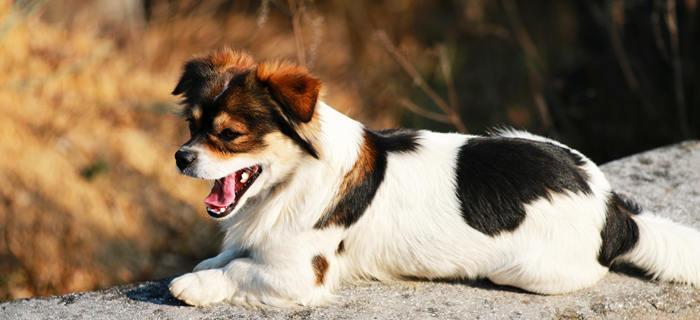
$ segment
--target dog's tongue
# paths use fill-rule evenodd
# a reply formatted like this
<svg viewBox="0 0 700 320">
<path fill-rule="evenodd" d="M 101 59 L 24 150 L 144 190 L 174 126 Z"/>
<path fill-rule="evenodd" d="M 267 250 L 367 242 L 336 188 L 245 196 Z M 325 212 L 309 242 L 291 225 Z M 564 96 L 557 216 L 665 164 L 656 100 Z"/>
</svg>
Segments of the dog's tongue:
<svg viewBox="0 0 700 320">
<path fill-rule="evenodd" d="M 235 202 L 236 198 L 236 182 L 235 173 L 220 179 L 216 180 L 214 185 L 209 195 L 204 200 L 205 204 L 211 208 L 225 208 Z"/>
</svg>

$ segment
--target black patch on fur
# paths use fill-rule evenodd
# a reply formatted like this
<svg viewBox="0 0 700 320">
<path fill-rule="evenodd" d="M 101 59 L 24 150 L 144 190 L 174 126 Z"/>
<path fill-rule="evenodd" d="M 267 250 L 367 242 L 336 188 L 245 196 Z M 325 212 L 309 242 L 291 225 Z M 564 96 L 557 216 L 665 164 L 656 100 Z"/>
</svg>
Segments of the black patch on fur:
<svg viewBox="0 0 700 320">
<path fill-rule="evenodd" d="M 322 229 L 332 225 L 341 225 L 347 228 L 356 222 L 363 214 L 371 203 L 379 187 L 383 181 L 387 165 L 387 157 L 389 152 L 409 152 L 414 151 L 418 148 L 417 133 L 413 131 L 403 129 L 389 130 L 377 132 L 365 129 L 365 142 L 374 153 L 374 159 L 373 170 L 358 184 L 351 189 L 325 214 L 318 220 L 314 226 L 315 229 Z"/>
<path fill-rule="evenodd" d="M 316 150 L 312 144 L 308 141 L 301 137 L 293 127 L 282 115 L 277 112 L 273 112 L 273 117 L 279 128 L 282 133 L 290 138 L 300 147 L 306 152 L 314 158 L 318 160 L 318 154 Z"/>
<path fill-rule="evenodd" d="M 614 192 L 608 200 L 607 204 L 605 225 L 601 231 L 602 244 L 598 256 L 599 263 L 604 266 L 610 267 L 615 258 L 627 252 L 635 246 L 639 238 L 639 230 L 637 225 L 632 218 L 633 215 L 638 215 L 641 211 L 641 207 L 637 204 L 628 199 L 624 199 Z"/>
<path fill-rule="evenodd" d="M 340 255 L 344 253 L 345 251 L 344 240 L 341 240 L 338 246 L 336 251 L 336 255 Z"/>
<path fill-rule="evenodd" d="M 224 88 L 226 82 L 230 80 L 233 74 L 226 72 L 218 72 L 215 67 L 211 62 L 200 59 L 196 59 L 186 63 L 184 67 L 183 73 L 180 79 L 172 93 L 174 95 L 184 94 L 185 98 L 184 103 L 192 105 L 210 103 L 212 102 L 214 97 L 218 95 Z"/>
<path fill-rule="evenodd" d="M 496 137 L 470 138 L 460 149 L 457 161 L 457 196 L 460 200 L 462 216 L 470 226 L 490 236 L 495 236 L 502 232 L 515 230 L 525 218 L 525 205 L 539 198 L 545 198 L 551 201 L 552 194 L 568 191 L 586 194 L 591 193 L 586 172 L 580 166 L 585 162 L 580 156 L 567 149 L 551 143 L 518 138 Z"/>
<path fill-rule="evenodd" d="M 618 193 L 613 192 L 613 197 L 614 197 L 618 198 L 615 200 L 621 202 L 620 206 L 627 212 L 632 215 L 636 215 L 641 214 L 642 210 L 643 210 L 640 204 L 637 203 L 628 197 Z"/>
<path fill-rule="evenodd" d="M 418 148 L 417 137 L 417 132 L 413 130 L 403 129 L 386 129 L 375 133 L 380 137 L 377 141 L 381 144 L 381 148 L 389 152 L 409 152 L 414 151 Z"/>
</svg>

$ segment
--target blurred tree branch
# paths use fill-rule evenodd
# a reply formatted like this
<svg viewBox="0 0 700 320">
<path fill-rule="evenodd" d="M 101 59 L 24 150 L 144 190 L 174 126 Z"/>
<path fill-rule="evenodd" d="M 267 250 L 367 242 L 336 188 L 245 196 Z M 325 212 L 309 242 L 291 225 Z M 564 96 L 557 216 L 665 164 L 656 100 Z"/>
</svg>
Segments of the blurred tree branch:
<svg viewBox="0 0 700 320">
<path fill-rule="evenodd" d="M 267 22 L 269 18 L 270 6 L 270 0 L 262 0 L 256 14 L 256 27 L 252 33 L 241 45 L 241 47 L 247 47 L 256 40 L 260 32 Z"/>
<path fill-rule="evenodd" d="M 455 104 L 451 105 L 432 88 L 427 83 L 415 67 L 414 65 L 409 62 L 407 58 L 402 55 L 391 41 L 388 36 L 382 29 L 376 32 L 377 38 L 384 48 L 407 74 L 410 76 L 414 84 L 418 87 L 440 108 L 444 115 L 440 115 L 417 106 L 413 103 L 399 102 L 403 107 L 417 114 L 430 119 L 443 122 L 439 119 L 449 121 L 459 132 L 468 133 L 467 129 L 458 113 L 458 106 Z M 444 73 L 445 79 L 452 78 Z M 456 94 L 455 94 L 454 103 L 456 103 Z M 445 70 L 449 71 L 450 67 Z"/>
<path fill-rule="evenodd" d="M 304 0 L 288 0 L 288 4 L 291 14 L 292 23 L 295 40 L 296 44 L 296 48 L 298 63 L 302 66 L 306 67 L 306 54 L 304 44 L 302 25 L 302 15 L 305 8 L 304 4 Z"/>
<path fill-rule="evenodd" d="M 418 115 L 434 121 L 440 122 L 442 123 L 451 124 L 449 117 L 443 114 L 430 111 L 423 108 L 417 105 L 409 99 L 405 98 L 399 98 L 399 104 L 408 110 Z"/>
<path fill-rule="evenodd" d="M 518 10 L 516 3 L 512 0 L 502 0 L 502 4 L 504 8 L 514 36 L 525 55 L 526 64 L 531 92 L 540 120 L 545 131 L 550 130 L 552 126 L 551 114 L 549 108 L 542 92 L 542 81 L 541 70 L 543 66 L 543 62 L 540 57 L 537 48 L 522 22 Z"/>
<path fill-rule="evenodd" d="M 665 40 L 664 40 L 661 28 L 660 21 L 661 20 L 660 15 L 657 9 L 657 5 L 654 5 L 654 8 L 652 9 L 651 18 L 652 28 L 655 44 L 658 50 L 661 54 L 663 58 L 670 61 L 668 50 L 666 48 Z"/>
<path fill-rule="evenodd" d="M 450 106 L 459 106 L 458 97 L 454 81 L 452 64 L 448 55 L 447 49 L 445 45 L 439 45 L 437 48 L 437 53 L 438 53 L 441 71 L 442 74 L 447 87 L 448 101 Z"/>
<path fill-rule="evenodd" d="M 678 33 L 676 6 L 676 0 L 666 0 L 666 13 L 665 18 L 670 40 L 670 44 L 672 59 L 673 77 L 673 81 L 676 104 L 679 126 L 681 133 L 684 138 L 690 137 L 690 132 L 687 121 L 687 117 L 685 103 L 682 63 L 680 55 Z"/>
<path fill-rule="evenodd" d="M 316 51 L 320 44 L 323 32 L 323 27 L 324 21 L 323 16 L 319 15 L 312 16 L 308 11 L 314 11 L 313 2 L 307 3 L 303 0 L 288 0 L 288 6 L 290 11 L 296 48 L 298 64 L 307 68 L 312 68 L 316 55 Z M 310 42 L 307 48 L 304 32 L 304 24 L 311 27 L 311 35 Z"/>
<path fill-rule="evenodd" d="M 628 86 L 631 90 L 639 90 L 639 82 L 635 76 L 627 55 L 624 49 L 620 35 L 620 30 L 624 24 L 624 0 L 613 0 L 609 7 L 610 23 L 606 23 L 610 37 L 611 46 L 615 55 L 618 60 L 626 82 Z"/>
<path fill-rule="evenodd" d="M 639 101 L 645 113 L 652 113 L 653 107 L 649 101 L 648 95 L 641 89 L 639 80 L 635 73 L 627 53 L 625 50 L 621 35 L 624 24 L 624 13 L 625 5 L 623 0 L 611 0 L 614 2 L 605 2 L 609 7 L 606 15 L 604 10 L 600 8 L 591 2 L 587 2 L 590 11 L 592 15 L 606 30 L 612 51 L 618 63 L 627 87 L 638 96 Z"/>
</svg>

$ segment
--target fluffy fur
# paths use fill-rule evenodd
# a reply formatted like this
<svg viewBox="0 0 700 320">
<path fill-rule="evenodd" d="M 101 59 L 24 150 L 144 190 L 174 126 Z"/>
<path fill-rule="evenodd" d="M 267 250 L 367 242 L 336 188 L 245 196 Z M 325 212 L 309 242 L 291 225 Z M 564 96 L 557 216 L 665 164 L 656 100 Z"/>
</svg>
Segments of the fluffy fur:
<svg viewBox="0 0 700 320">
<path fill-rule="evenodd" d="M 175 297 L 193 306 L 224 302 L 243 305 L 285 307 L 322 304 L 331 300 L 333 291 L 343 283 L 357 278 L 387 280 L 409 277 L 429 279 L 480 278 L 542 294 L 561 294 L 592 286 L 606 274 L 613 263 L 624 262 L 634 264 L 658 279 L 700 285 L 700 232 L 643 211 L 615 194 L 598 166 L 577 151 L 552 140 L 521 131 L 503 130 L 485 137 L 448 133 L 397 130 L 374 132 L 317 99 L 320 83 L 303 69 L 285 64 L 255 64 L 248 56 L 228 51 L 188 62 L 176 92 L 185 94 L 185 106 L 192 129 L 192 138 L 178 151 L 178 165 L 185 174 L 204 179 L 219 179 L 248 166 L 259 165 L 263 171 L 226 216 L 218 218 L 225 233 L 222 253 L 197 265 L 194 270 L 173 280 L 169 289 Z M 229 141 L 221 137 L 226 128 L 240 131 Z M 242 122 L 248 130 L 225 124 Z"/>
</svg>

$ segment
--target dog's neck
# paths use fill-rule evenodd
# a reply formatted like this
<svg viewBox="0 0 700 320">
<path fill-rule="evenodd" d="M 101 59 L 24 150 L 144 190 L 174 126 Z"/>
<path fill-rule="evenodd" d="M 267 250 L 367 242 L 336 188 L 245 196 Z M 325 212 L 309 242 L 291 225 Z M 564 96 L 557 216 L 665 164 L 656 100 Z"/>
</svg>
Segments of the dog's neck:
<svg viewBox="0 0 700 320">
<path fill-rule="evenodd" d="M 252 248 L 271 236 L 282 236 L 286 231 L 298 232 L 312 227 L 328 209 L 329 204 L 333 204 L 343 178 L 352 168 L 358 158 L 360 148 L 364 141 L 364 125 L 346 116 L 324 103 L 319 101 L 313 121 L 298 128 L 300 136 L 308 140 L 318 153 L 318 159 L 308 156 L 285 181 L 258 196 L 245 212 L 241 212 L 224 222 L 223 226 L 226 231 L 224 247 L 237 246 Z"/>
<path fill-rule="evenodd" d="M 359 151 L 364 139 L 364 126 L 359 122 L 339 112 L 323 102 L 319 102 L 317 106 L 315 123 L 310 124 L 310 129 L 308 134 L 314 146 L 319 149 L 319 160 L 341 171 L 346 172 L 352 167 L 357 158 Z"/>
</svg>

